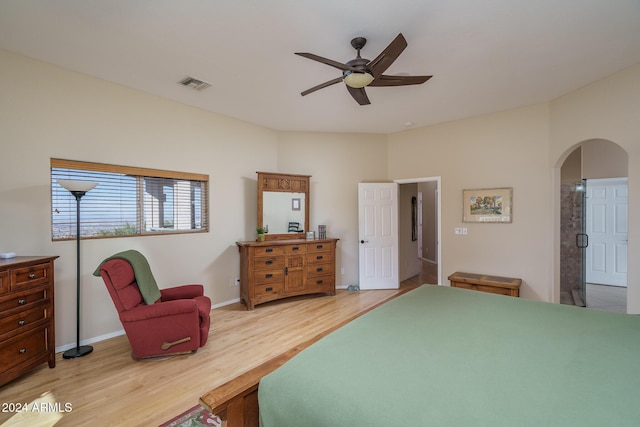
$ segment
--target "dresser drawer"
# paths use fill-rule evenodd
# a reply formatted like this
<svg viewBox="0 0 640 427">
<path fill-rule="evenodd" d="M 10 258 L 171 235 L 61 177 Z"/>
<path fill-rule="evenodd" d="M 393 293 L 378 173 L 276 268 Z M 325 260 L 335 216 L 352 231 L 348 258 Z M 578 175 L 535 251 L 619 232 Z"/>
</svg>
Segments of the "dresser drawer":
<svg viewBox="0 0 640 427">
<path fill-rule="evenodd" d="M 41 306 L 33 309 L 27 310 L 5 317 L 0 318 L 0 336 L 12 332 L 18 333 L 22 330 L 30 329 L 35 323 L 47 317 L 47 306 Z"/>
<path fill-rule="evenodd" d="M 307 253 L 307 264 L 323 264 L 329 262 L 334 262 L 332 251 L 325 251 L 323 252 L 311 252 Z"/>
<path fill-rule="evenodd" d="M 260 256 L 271 255 L 281 255 L 285 253 L 285 250 L 283 246 L 266 246 L 264 247 L 257 247 L 254 249 L 254 253 L 256 257 Z"/>
<path fill-rule="evenodd" d="M 283 282 L 284 280 L 284 272 L 281 268 L 280 270 L 272 270 L 256 271 L 254 274 L 254 281 L 256 285 L 260 285 L 265 284 Z"/>
<path fill-rule="evenodd" d="M 41 357 L 47 353 L 47 338 L 46 327 L 42 327 L 24 333 L 3 342 L 0 348 L 0 371 L 4 371 L 12 367 L 17 366 L 30 360 L 36 358 Z"/>
<path fill-rule="evenodd" d="M 29 292 L 23 292 L 3 298 L 0 302 L 0 313 L 15 309 L 27 309 L 38 303 L 43 303 L 48 301 L 48 294 L 49 290 L 45 289 L 40 289 L 40 290 Z"/>
<path fill-rule="evenodd" d="M 277 295 L 282 294 L 283 287 L 283 283 L 276 283 L 272 284 L 264 284 L 255 286 L 255 297 L 261 297 L 269 295 Z"/>
<path fill-rule="evenodd" d="M 9 272 L 7 271 L 0 271 L 0 296 L 9 292 L 10 284 L 10 279 Z"/>
<path fill-rule="evenodd" d="M 304 244 L 296 245 L 289 245 L 285 246 L 285 253 L 288 254 L 306 253 L 307 251 L 307 244 L 302 243 Z"/>
<path fill-rule="evenodd" d="M 307 269 L 307 278 L 310 279 L 318 276 L 333 275 L 334 273 L 334 265 L 331 263 L 324 263 L 322 264 L 316 264 L 310 265 Z"/>
<path fill-rule="evenodd" d="M 315 290 L 319 291 L 323 290 L 327 288 L 333 288 L 335 279 L 333 275 L 326 275 L 324 276 L 317 276 L 312 278 L 308 278 L 306 284 L 309 291 L 313 291 Z"/>
<path fill-rule="evenodd" d="M 254 261 L 254 270 L 269 270 L 283 268 L 284 266 L 284 255 L 278 255 L 280 256 L 260 257 L 256 257 Z"/>
<path fill-rule="evenodd" d="M 52 274 L 51 268 L 51 264 L 48 263 L 44 264 L 40 264 L 27 267 L 11 269 L 11 291 L 18 291 L 50 283 Z"/>
<path fill-rule="evenodd" d="M 308 243 L 307 246 L 307 252 L 318 252 L 329 251 L 333 248 L 333 244 L 329 242 L 316 242 L 314 243 Z"/>
</svg>

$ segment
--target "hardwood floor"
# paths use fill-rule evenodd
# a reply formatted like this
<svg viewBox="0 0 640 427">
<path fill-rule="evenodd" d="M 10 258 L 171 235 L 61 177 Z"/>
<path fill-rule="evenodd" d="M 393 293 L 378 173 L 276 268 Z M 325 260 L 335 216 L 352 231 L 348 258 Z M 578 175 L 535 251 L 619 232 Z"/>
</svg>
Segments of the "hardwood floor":
<svg viewBox="0 0 640 427">
<path fill-rule="evenodd" d="M 422 267 L 421 272 L 417 275 L 405 280 L 401 283 L 401 287 L 408 285 L 418 286 L 422 284 L 438 284 L 438 265 L 428 261 L 422 260 Z"/>
<path fill-rule="evenodd" d="M 157 426 L 197 404 L 201 395 L 297 345 L 333 326 L 391 298 L 416 287 L 419 283 L 410 280 L 402 283 L 399 290 L 364 291 L 354 292 L 339 289 L 335 297 L 321 296 L 296 298 L 262 305 L 252 311 L 246 311 L 239 302 L 212 311 L 212 324 L 207 345 L 193 354 L 164 359 L 136 361 L 131 358 L 130 347 L 125 335 L 94 344 L 94 352 L 84 358 L 73 360 L 62 360 L 61 353 L 57 355 L 56 368 L 50 370 L 45 364 L 28 374 L 0 388 L 0 404 L 27 404 L 28 411 L 18 413 L 0 412 L 1 427 L 18 426 L 75 426 L 98 425 L 121 426 Z M 50 411 L 34 412 L 36 402 L 48 402 Z"/>
</svg>

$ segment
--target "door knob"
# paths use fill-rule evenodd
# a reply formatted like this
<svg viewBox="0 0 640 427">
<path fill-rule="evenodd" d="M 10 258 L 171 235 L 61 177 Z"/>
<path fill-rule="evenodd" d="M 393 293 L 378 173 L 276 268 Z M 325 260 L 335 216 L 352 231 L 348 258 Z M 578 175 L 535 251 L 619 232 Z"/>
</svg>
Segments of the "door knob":
<svg viewBox="0 0 640 427">
<path fill-rule="evenodd" d="M 362 240 L 360 242 L 361 244 L 368 243 L 368 241 Z"/>
</svg>

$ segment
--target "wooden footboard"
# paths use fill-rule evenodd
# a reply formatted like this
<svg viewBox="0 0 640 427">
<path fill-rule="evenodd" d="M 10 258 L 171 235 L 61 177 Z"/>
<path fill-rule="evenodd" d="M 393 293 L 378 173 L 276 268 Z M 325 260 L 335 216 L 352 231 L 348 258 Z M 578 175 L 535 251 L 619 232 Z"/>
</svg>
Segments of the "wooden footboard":
<svg viewBox="0 0 640 427">
<path fill-rule="evenodd" d="M 260 379 L 264 376 L 272 372 L 303 350 L 322 338 L 360 316 L 388 301 L 412 289 L 402 289 L 395 295 L 345 320 L 300 344 L 214 389 L 201 396 L 200 404 L 208 410 L 221 418 L 227 427 L 259 427 L 258 390 Z"/>
<path fill-rule="evenodd" d="M 258 391 L 259 382 L 262 377 L 272 372 L 301 351 L 335 329 L 321 334 L 309 340 L 266 362 L 230 381 L 208 392 L 200 398 L 200 404 L 214 414 L 218 415 L 226 423 L 227 427 L 250 427 L 259 426 Z"/>
</svg>

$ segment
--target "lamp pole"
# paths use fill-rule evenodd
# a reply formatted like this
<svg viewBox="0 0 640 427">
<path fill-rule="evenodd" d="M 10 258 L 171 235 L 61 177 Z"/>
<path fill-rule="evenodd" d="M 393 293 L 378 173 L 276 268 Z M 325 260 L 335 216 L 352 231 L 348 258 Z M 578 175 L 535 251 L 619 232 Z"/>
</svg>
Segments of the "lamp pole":
<svg viewBox="0 0 640 427">
<path fill-rule="evenodd" d="M 94 182 L 70 180 L 58 180 L 59 184 L 70 192 L 76 198 L 76 317 L 76 347 L 68 350 L 63 353 L 63 359 L 71 359 L 85 356 L 93 351 L 93 347 L 88 345 L 80 346 L 80 285 L 81 281 L 80 256 L 80 242 L 81 238 L 80 225 L 80 200 L 86 193 L 98 184 Z"/>
</svg>

